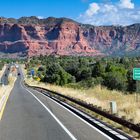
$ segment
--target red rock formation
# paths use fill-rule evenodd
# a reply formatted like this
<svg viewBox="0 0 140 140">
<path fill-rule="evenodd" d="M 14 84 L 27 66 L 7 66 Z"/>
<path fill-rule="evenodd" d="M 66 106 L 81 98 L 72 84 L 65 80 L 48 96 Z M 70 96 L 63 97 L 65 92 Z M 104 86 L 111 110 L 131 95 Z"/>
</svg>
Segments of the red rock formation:
<svg viewBox="0 0 140 140">
<path fill-rule="evenodd" d="M 20 19 L 20 23 L 0 23 L 0 52 L 5 53 L 16 54 L 16 55 L 20 54 L 22 57 L 22 54 L 29 56 L 36 56 L 41 54 L 46 55 L 54 54 L 61 55 L 85 55 L 92 56 L 103 55 L 101 56 L 108 55 L 122 55 L 131 51 L 135 52 L 140 50 L 140 25 L 138 24 L 133 25 L 125 27 L 117 26 L 118 27 L 113 26 L 103 27 L 97 27 L 89 25 L 85 25 L 77 23 L 71 20 L 49 18 L 42 22 L 45 24 L 23 24 Z M 40 20 L 35 18 L 38 22 Z"/>
</svg>

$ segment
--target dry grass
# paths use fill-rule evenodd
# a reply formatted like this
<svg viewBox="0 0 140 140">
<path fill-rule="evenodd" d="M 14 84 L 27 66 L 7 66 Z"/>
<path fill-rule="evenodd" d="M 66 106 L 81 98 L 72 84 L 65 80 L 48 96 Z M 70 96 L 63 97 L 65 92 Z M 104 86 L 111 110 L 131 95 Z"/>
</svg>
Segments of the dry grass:
<svg viewBox="0 0 140 140">
<path fill-rule="evenodd" d="M 121 92 L 114 90 L 111 91 L 104 87 L 100 86 L 100 85 L 86 90 L 82 89 L 75 89 L 67 87 L 63 87 L 49 84 L 42 83 L 34 80 L 30 78 L 31 79 L 25 79 L 26 83 L 30 85 L 35 86 L 41 87 L 54 91 L 58 92 L 65 95 L 80 99 L 92 104 L 95 105 L 102 107 L 102 109 L 110 110 L 110 101 L 116 101 L 118 110 L 118 114 L 120 117 L 125 115 L 126 119 L 131 119 L 135 122 L 133 123 L 140 123 L 140 96 L 139 98 L 139 102 L 136 102 L 136 94 L 129 94 L 127 95 L 122 92 Z M 104 122 L 108 122 L 111 125 L 117 128 L 117 129 L 121 129 L 125 132 L 131 134 L 129 135 L 133 135 L 136 139 L 140 139 L 138 133 L 133 132 L 128 129 L 123 127 L 120 125 L 113 122 L 109 120 L 104 118 Z M 23 72 L 26 74 L 27 71 L 22 67 L 23 68 Z M 97 117 L 99 117 L 98 115 Z"/>
<path fill-rule="evenodd" d="M 5 87 L 1 87 L 0 85 L 0 100 L 2 96 L 6 89 Z M 1 78 L 6 68 L 5 64 L 4 66 L 0 72 L 0 78 Z"/>
<path fill-rule="evenodd" d="M 45 84 L 34 80 L 32 79 L 26 79 L 25 81 L 30 85 L 42 87 L 53 91 L 59 92 L 62 94 L 66 95 L 83 100 L 89 103 L 102 107 L 103 109 L 110 110 L 110 101 L 116 101 L 118 110 L 118 114 L 120 117 L 125 115 L 126 119 L 133 119 L 134 121 L 134 123 L 140 123 L 140 94 L 139 97 L 139 102 L 136 102 L 136 94 L 125 94 L 122 92 L 114 90 L 109 90 L 105 87 L 100 86 L 100 85 L 86 90 L 82 89 L 75 89 L 67 87 L 63 87 L 49 84 Z M 23 72 L 26 73 L 26 70 L 25 70 L 22 65 Z"/>
<path fill-rule="evenodd" d="M 2 96 L 7 93 L 10 93 L 13 87 L 16 80 L 16 77 L 10 76 L 8 78 L 9 84 L 4 86 L 0 86 L 0 100 Z M 0 76 L 2 76 L 5 70 L 6 66 L 4 66 L 2 70 L 1 72 L 0 70 Z"/>
<path fill-rule="evenodd" d="M 99 86 L 97 86 L 93 88 L 86 90 L 82 90 L 65 87 L 64 87 L 53 85 L 48 84 L 46 85 L 43 83 L 35 81 L 32 79 L 26 79 L 26 82 L 30 85 L 32 85 L 42 87 L 51 90 L 59 92 L 62 94 L 77 98 L 83 100 L 87 102 L 101 107 L 108 110 L 110 109 L 110 101 L 116 101 L 118 110 L 118 115 L 121 116 L 126 116 L 127 119 L 133 119 L 135 123 L 140 123 L 140 102 L 136 102 L 134 94 L 130 95 L 131 94 L 127 95 L 121 92 L 113 90 L 113 91 L 107 89 L 107 88 Z"/>
<path fill-rule="evenodd" d="M 0 100 L 1 98 L 4 94 L 10 93 L 13 88 L 14 84 L 14 83 L 16 79 L 17 78 L 14 77 L 10 78 L 11 81 L 9 85 L 4 86 L 0 86 Z"/>
<path fill-rule="evenodd" d="M 1 78 L 6 68 L 6 65 L 4 65 L 4 66 L 0 72 L 0 78 Z"/>
</svg>

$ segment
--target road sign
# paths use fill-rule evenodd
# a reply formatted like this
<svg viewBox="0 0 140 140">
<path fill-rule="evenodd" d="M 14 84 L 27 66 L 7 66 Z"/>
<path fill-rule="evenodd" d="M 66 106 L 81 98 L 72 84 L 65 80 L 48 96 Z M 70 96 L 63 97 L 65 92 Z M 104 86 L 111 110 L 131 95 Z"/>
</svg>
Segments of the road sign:
<svg viewBox="0 0 140 140">
<path fill-rule="evenodd" d="M 30 72 L 33 77 L 35 72 L 33 68 Z"/>
<path fill-rule="evenodd" d="M 133 80 L 140 80 L 140 68 L 133 68 Z"/>
</svg>

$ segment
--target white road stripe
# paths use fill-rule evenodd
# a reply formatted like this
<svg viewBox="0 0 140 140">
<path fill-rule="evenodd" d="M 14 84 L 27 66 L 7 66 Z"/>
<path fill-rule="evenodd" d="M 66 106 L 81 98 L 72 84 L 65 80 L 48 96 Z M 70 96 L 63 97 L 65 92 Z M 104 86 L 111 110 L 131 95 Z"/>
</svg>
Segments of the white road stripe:
<svg viewBox="0 0 140 140">
<path fill-rule="evenodd" d="M 71 138 L 73 140 L 77 140 L 71 132 L 65 127 L 53 113 L 45 106 L 46 105 L 42 103 L 32 92 L 22 86 L 22 84 L 20 83 L 22 87 L 23 88 L 27 91 L 40 103 L 50 114 L 57 122 L 64 130 Z"/>
<path fill-rule="evenodd" d="M 115 140 L 113 139 L 98 129 L 83 119 L 68 109 L 62 105 L 58 103 L 52 99 L 39 92 L 36 90 L 34 90 L 45 97 L 49 99 L 55 103 L 63 108 L 78 118 L 92 128 L 107 138 L 109 139 L 107 140 Z"/>
</svg>

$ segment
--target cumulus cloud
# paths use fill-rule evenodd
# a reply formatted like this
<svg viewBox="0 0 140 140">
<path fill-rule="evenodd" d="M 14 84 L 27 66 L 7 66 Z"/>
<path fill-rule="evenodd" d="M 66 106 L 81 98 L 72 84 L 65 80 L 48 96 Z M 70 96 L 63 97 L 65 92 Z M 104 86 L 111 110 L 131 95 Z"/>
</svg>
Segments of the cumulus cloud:
<svg viewBox="0 0 140 140">
<path fill-rule="evenodd" d="M 100 8 L 98 4 L 96 3 L 91 3 L 89 6 L 89 7 L 86 12 L 86 15 L 90 17 L 92 16 L 98 12 Z"/>
<path fill-rule="evenodd" d="M 122 8 L 134 9 L 134 2 L 133 4 L 131 0 L 120 0 L 119 6 Z"/>
<path fill-rule="evenodd" d="M 89 6 L 87 10 L 78 17 L 78 20 L 81 22 L 88 23 L 86 24 L 101 25 L 129 25 L 135 23 L 139 23 L 140 21 L 140 9 L 137 9 L 134 4 L 131 0 L 120 0 L 116 3 L 96 3 L 94 2 L 89 4 Z"/>
</svg>

